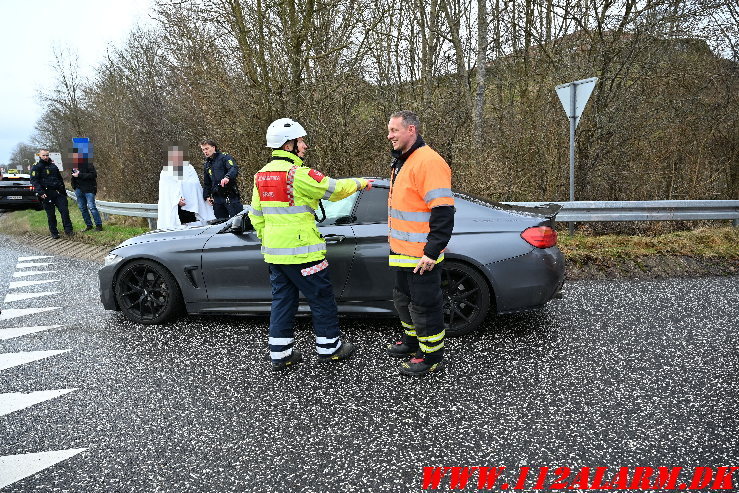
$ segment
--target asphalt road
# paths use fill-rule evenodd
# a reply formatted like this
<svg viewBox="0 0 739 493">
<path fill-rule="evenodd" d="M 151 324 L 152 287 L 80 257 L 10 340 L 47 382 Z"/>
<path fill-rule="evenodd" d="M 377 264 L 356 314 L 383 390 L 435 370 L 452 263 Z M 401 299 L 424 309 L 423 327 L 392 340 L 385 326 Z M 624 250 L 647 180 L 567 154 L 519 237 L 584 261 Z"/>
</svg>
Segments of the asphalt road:
<svg viewBox="0 0 739 493">
<path fill-rule="evenodd" d="M 96 263 L 57 256 L 50 259 L 56 272 L 15 277 L 19 257 L 42 254 L 0 236 L 0 295 L 49 291 L 59 293 L 1 304 L 2 310 L 49 307 L 57 309 L 0 321 L 0 328 L 57 325 L 61 326 L 0 341 L 0 353 L 67 351 L 0 371 L 0 394 L 75 388 L 53 399 L 0 416 L 0 458 L 31 453 L 83 449 L 71 457 L 5 487 L 2 491 L 326 492 L 421 492 L 423 466 L 593 466 L 739 466 L 739 277 L 635 281 L 580 281 L 566 284 L 566 296 L 539 312 L 492 319 L 484 332 L 447 342 L 449 365 L 445 373 L 418 380 L 397 375 L 398 363 L 382 351 L 398 330 L 393 320 L 344 320 L 343 329 L 359 348 L 353 360 L 325 366 L 317 363 L 311 353 L 312 334 L 305 318 L 298 326 L 298 346 L 309 355 L 305 364 L 285 373 L 272 373 L 266 360 L 267 322 L 259 318 L 190 318 L 160 328 L 133 324 L 99 306 Z M 10 282 L 33 279 L 61 279 L 52 283 L 9 289 Z"/>
</svg>

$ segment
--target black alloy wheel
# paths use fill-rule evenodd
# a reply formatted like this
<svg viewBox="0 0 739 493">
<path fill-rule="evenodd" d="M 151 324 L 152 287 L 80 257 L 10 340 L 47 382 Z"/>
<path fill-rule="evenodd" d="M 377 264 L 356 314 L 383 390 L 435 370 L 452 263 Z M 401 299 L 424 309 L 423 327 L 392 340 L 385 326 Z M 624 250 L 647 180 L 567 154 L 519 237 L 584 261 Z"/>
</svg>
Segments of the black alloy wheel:
<svg viewBox="0 0 739 493">
<path fill-rule="evenodd" d="M 461 336 L 472 332 L 480 326 L 486 317 L 490 307 L 490 289 L 482 274 L 473 267 L 467 264 L 451 260 L 440 263 L 443 268 L 441 281 L 443 298 L 443 312 L 447 336 Z"/>
<path fill-rule="evenodd" d="M 147 260 L 136 260 L 124 266 L 118 275 L 115 287 L 115 295 L 119 306 L 125 317 L 134 322 L 145 324 L 161 324 L 176 315 L 182 309 L 182 297 L 178 284 L 169 271 L 157 263 Z"/>
</svg>

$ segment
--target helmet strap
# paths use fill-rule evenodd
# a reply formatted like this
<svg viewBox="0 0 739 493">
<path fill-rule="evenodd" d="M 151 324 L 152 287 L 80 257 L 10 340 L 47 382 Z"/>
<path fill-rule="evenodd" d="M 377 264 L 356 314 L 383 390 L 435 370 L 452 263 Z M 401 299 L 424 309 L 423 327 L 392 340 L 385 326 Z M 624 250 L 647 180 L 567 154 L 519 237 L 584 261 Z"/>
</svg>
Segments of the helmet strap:
<svg viewBox="0 0 739 493">
<path fill-rule="evenodd" d="M 297 139 L 292 139 L 293 147 L 292 145 L 292 149 L 293 150 L 287 151 L 292 153 L 297 156 L 298 156 L 298 139 L 296 138 Z"/>
</svg>

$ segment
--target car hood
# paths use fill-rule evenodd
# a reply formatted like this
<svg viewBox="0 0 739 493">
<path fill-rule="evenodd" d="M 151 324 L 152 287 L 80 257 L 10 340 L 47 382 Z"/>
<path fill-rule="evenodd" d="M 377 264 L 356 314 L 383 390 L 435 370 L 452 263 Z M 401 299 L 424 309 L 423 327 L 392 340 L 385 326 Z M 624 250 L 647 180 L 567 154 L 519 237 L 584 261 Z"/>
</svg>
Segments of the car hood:
<svg viewBox="0 0 739 493">
<path fill-rule="evenodd" d="M 117 249 L 133 245 L 145 243 L 162 242 L 194 237 L 202 234 L 213 228 L 213 226 L 202 226 L 202 227 L 168 230 L 154 230 L 131 238 L 123 242 L 114 248 L 113 251 Z"/>
</svg>

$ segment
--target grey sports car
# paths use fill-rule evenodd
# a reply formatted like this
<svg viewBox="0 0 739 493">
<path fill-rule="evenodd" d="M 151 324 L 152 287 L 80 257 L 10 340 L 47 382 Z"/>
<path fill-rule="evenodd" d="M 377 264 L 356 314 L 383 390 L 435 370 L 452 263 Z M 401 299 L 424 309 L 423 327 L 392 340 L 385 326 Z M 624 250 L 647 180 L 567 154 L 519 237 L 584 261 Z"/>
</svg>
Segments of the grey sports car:
<svg viewBox="0 0 739 493">
<path fill-rule="evenodd" d="M 271 292 L 267 266 L 260 252 L 261 245 L 246 214 L 242 213 L 224 223 L 190 229 L 153 231 L 127 240 L 111 251 L 99 273 L 102 305 L 109 310 L 119 310 L 130 320 L 145 324 L 160 324 L 184 311 L 188 314 L 269 314 Z M 534 208 L 525 208 L 494 203 L 455 192 L 456 209 L 454 231 L 443 261 L 444 312 L 449 335 L 459 335 L 475 330 L 491 310 L 498 314 L 534 309 L 542 306 L 558 293 L 564 281 L 564 259 L 556 245 L 557 235 L 553 228 L 559 206 L 552 204 Z M 325 215 L 318 212 L 319 228 L 327 243 L 327 254 L 339 311 L 343 314 L 394 314 L 392 299 L 393 273 L 388 265 L 387 218 L 388 180 L 377 180 L 372 188 L 337 202 L 324 201 Z M 307 305 L 301 304 L 300 311 L 309 311 Z"/>
</svg>

